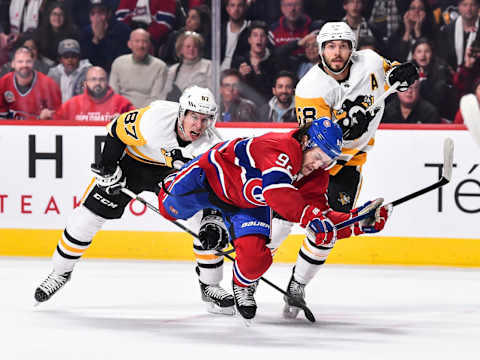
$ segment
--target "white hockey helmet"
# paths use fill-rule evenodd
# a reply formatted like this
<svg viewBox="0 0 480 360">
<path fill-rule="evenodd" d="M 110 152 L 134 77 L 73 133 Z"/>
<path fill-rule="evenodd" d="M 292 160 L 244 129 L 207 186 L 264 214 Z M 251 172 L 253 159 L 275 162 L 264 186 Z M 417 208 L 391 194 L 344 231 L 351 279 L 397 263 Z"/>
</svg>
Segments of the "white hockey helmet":
<svg viewBox="0 0 480 360">
<path fill-rule="evenodd" d="M 350 61 L 356 50 L 357 43 L 355 34 L 352 30 L 349 25 L 344 22 L 326 22 L 322 27 L 316 39 L 318 44 L 319 52 L 322 62 L 323 66 L 327 67 L 335 74 L 340 74 L 346 67 Z M 349 41 L 351 45 L 351 54 L 349 58 L 344 67 L 339 71 L 332 71 L 325 62 L 323 56 L 323 48 L 326 42 L 335 40 L 342 40 Z"/>
<path fill-rule="evenodd" d="M 210 116 L 210 120 L 207 129 L 214 126 L 217 118 L 218 108 L 213 93 L 207 88 L 205 88 L 194 85 L 185 89 L 182 94 L 179 100 L 179 125 L 182 132 L 184 132 L 183 121 L 185 115 L 188 110 Z"/>
</svg>

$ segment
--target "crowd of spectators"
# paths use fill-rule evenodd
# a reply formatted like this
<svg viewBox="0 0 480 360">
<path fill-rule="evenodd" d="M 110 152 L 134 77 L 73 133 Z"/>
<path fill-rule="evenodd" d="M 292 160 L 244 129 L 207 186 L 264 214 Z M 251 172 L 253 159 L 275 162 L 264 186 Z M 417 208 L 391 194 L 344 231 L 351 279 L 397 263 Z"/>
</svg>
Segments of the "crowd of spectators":
<svg viewBox="0 0 480 360">
<path fill-rule="evenodd" d="M 118 113 L 146 106 L 155 99 L 177 101 L 182 91 L 191 84 L 212 88 L 211 33 L 211 0 L 0 0 L 0 118 L 107 121 Z M 410 61 L 417 65 L 421 77 L 408 91 L 392 95 L 387 102 L 383 123 L 463 123 L 458 103 L 463 95 L 478 92 L 480 81 L 480 33 L 478 37 L 480 0 L 223 0 L 220 40 L 220 63 L 222 72 L 220 78 L 221 114 L 219 122 L 295 122 L 294 92 L 296 84 L 309 69 L 320 62 L 316 35 L 326 21 L 345 21 L 356 34 L 359 49 L 373 49 L 389 60 Z"/>
</svg>

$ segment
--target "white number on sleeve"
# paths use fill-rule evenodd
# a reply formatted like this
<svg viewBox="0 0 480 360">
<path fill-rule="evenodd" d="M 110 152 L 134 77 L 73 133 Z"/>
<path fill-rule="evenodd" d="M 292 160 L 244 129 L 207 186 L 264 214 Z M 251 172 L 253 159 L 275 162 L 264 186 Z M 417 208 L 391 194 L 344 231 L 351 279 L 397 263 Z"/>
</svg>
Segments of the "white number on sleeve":
<svg viewBox="0 0 480 360">
<path fill-rule="evenodd" d="M 291 171 L 292 168 L 291 165 L 286 166 L 288 164 L 290 160 L 288 155 L 284 153 L 280 153 L 282 154 L 279 154 L 275 163 L 276 164 L 287 169 L 287 170 Z"/>
</svg>

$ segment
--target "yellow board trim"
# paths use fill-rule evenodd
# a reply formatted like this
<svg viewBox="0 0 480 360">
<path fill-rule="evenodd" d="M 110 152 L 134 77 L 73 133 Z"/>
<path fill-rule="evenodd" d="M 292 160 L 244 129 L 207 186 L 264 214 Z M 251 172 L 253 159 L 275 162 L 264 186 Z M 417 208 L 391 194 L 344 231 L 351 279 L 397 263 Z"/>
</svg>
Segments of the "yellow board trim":
<svg viewBox="0 0 480 360">
<path fill-rule="evenodd" d="M 327 259 L 329 264 L 412 265 L 424 265 L 470 267 L 480 267 L 480 239 L 444 238 L 372 237 L 362 236 L 339 240 Z M 99 231 L 91 245 L 85 253 L 84 258 L 141 259 L 166 260 L 186 260 L 191 261 L 195 260 L 192 244 L 192 237 L 186 233 L 172 232 L 107 231 Z M 62 230 L 0 229 L 0 256 L 41 256 L 48 257 L 52 255 L 62 235 Z M 304 235 L 290 235 L 278 250 L 274 258 L 275 262 L 295 263 L 299 248 L 304 238 Z"/>
</svg>

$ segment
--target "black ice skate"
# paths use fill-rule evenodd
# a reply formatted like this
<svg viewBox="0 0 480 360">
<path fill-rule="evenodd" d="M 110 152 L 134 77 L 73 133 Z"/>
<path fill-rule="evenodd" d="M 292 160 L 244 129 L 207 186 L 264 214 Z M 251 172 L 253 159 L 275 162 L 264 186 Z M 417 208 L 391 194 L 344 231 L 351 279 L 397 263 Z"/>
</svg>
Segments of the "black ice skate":
<svg viewBox="0 0 480 360">
<path fill-rule="evenodd" d="M 35 291 L 34 297 L 37 302 L 37 306 L 39 302 L 44 302 L 46 301 L 69 281 L 71 276 L 71 272 L 67 272 L 63 274 L 58 274 L 52 271 L 48 276 Z"/>
<path fill-rule="evenodd" d="M 296 318 L 300 310 L 302 309 L 293 305 L 305 304 L 305 284 L 300 283 L 295 280 L 293 272 L 287 288 L 287 292 L 291 297 L 284 296 L 285 305 L 283 310 L 283 314 L 285 318 L 294 319 Z"/>
<path fill-rule="evenodd" d="M 234 301 L 234 297 L 230 294 L 219 285 L 208 285 L 199 280 L 201 295 L 202 299 L 206 304 L 208 313 L 209 312 L 214 314 L 235 315 Z M 197 266 L 196 271 L 199 276 L 199 270 Z"/>
<path fill-rule="evenodd" d="M 245 320 L 250 320 L 255 317 L 257 306 L 255 301 L 254 296 L 258 282 L 255 283 L 247 287 L 243 287 L 239 286 L 232 281 L 235 303 L 237 310 Z"/>
</svg>

